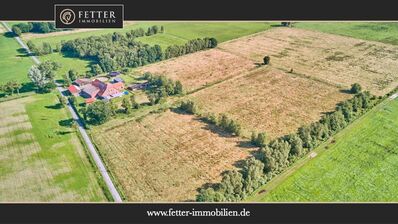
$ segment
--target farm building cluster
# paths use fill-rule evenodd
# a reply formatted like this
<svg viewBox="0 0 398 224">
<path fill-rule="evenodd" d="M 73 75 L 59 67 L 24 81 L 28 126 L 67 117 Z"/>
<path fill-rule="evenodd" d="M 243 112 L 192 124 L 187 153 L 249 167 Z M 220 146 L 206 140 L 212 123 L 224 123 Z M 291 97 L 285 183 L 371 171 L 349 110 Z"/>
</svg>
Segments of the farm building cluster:
<svg viewBox="0 0 398 224">
<path fill-rule="evenodd" d="M 76 80 L 68 87 L 68 91 L 75 96 L 79 96 L 85 98 L 85 102 L 89 104 L 93 102 L 97 99 L 107 100 L 118 97 L 122 96 L 127 93 L 125 90 L 124 80 L 117 76 L 121 73 L 112 72 L 108 75 L 111 79 L 104 77 L 99 77 L 94 79 L 82 78 Z"/>
</svg>

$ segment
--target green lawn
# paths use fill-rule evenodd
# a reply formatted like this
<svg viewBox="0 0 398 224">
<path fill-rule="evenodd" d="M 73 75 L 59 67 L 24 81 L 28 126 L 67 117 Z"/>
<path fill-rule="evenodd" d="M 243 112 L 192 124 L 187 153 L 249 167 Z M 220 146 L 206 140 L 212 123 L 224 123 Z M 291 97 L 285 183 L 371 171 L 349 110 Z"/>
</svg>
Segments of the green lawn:
<svg viewBox="0 0 398 224">
<path fill-rule="evenodd" d="M 301 22 L 294 25 L 295 27 L 300 28 L 314 30 L 329 33 L 342 35 L 361 39 L 375 41 L 383 42 L 384 43 L 398 45 L 398 22 L 340 22 Z"/>
<path fill-rule="evenodd" d="M 91 62 L 88 60 L 82 60 L 82 59 L 66 57 L 62 56 L 62 54 L 58 53 L 52 53 L 54 54 L 45 55 L 40 57 L 41 62 L 43 62 L 49 60 L 58 62 L 61 64 L 61 68 L 56 71 L 56 78 L 58 79 L 62 79 L 62 76 L 67 73 L 70 69 L 73 69 L 81 73 L 81 74 L 85 74 L 85 72 L 90 71 L 89 66 Z"/>
<path fill-rule="evenodd" d="M 398 201 L 398 179 L 396 178 L 398 169 L 398 99 L 388 100 L 383 102 L 371 111 L 335 136 L 335 142 L 322 145 L 318 156 L 308 162 L 282 181 L 274 188 L 269 187 L 267 193 L 257 194 L 249 199 L 250 201 L 301 202 L 355 202 Z M 267 185 L 273 185 L 272 181 Z"/>
<path fill-rule="evenodd" d="M 9 81 L 27 82 L 28 80 L 27 73 L 29 69 L 33 64 L 33 62 L 30 58 L 25 56 L 23 52 L 19 52 L 20 47 L 18 43 L 12 37 L 8 37 L 3 34 L 0 34 L 0 84 L 3 84 Z"/>
<path fill-rule="evenodd" d="M 36 95 L 0 103 L 0 121 L 0 201 L 107 201 L 99 184 L 97 175 L 88 160 L 84 148 L 80 142 L 75 129 L 70 126 L 70 117 L 65 108 L 60 108 L 57 99 L 54 94 Z"/>
</svg>

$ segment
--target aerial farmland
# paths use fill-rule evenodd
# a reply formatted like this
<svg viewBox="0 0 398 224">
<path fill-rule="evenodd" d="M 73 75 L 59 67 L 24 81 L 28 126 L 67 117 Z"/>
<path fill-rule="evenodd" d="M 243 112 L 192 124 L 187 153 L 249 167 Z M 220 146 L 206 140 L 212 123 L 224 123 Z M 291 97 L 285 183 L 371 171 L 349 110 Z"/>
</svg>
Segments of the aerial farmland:
<svg viewBox="0 0 398 224">
<path fill-rule="evenodd" d="M 32 64 L 30 57 L 17 57 L 25 53 L 9 33 L 0 37 L 0 47 L 8 49 L 0 54 L 0 64 L 20 62 L 18 66 L 0 72 L 4 87 L 1 91 L 0 108 L 4 108 L 0 123 L 1 145 L 5 147 L 0 153 L 0 184 L 0 199 L 22 201 L 95 201 L 112 200 L 95 165 L 78 128 L 84 129 L 107 169 L 113 182 L 124 201 L 152 202 L 217 201 L 235 202 L 244 200 L 263 201 L 395 201 L 393 195 L 396 182 L 377 176 L 377 183 L 390 183 L 389 188 L 380 187 L 384 193 L 377 197 L 366 197 L 359 192 L 368 189 L 365 183 L 346 192 L 338 180 L 351 177 L 336 175 L 348 166 L 350 158 L 358 158 L 358 166 L 354 167 L 360 181 L 366 178 L 363 169 L 375 174 L 379 168 L 369 163 L 374 155 L 395 159 L 396 148 L 389 137 L 385 140 L 381 133 L 388 119 L 392 126 L 397 120 L 391 115 L 396 108 L 394 94 L 398 85 L 398 46 L 394 40 L 396 23 L 330 23 L 325 23 L 207 22 L 138 22 L 128 21 L 123 29 L 58 30 L 48 33 L 25 32 L 20 35 L 21 40 L 37 50 L 37 56 L 46 66 L 38 66 L 38 70 L 53 67 L 50 80 L 57 84 L 63 95 L 58 95 L 54 87 L 34 82 Z M 363 131 L 370 134 L 375 144 L 384 144 L 385 152 L 361 150 L 369 136 L 358 135 Z M 324 197 L 312 186 L 320 186 L 322 190 L 331 189 Z M 20 94 L 10 80 L 26 87 Z M 79 122 L 73 120 L 66 107 L 73 109 Z M 385 171 L 392 169 L 390 163 L 379 163 Z M 374 33 L 375 27 L 384 27 L 388 32 Z M 37 125 L 41 118 L 49 127 Z M 325 178 L 325 173 L 334 174 L 332 179 Z M 380 122 L 372 122 L 370 117 L 380 118 Z M 340 163 L 335 165 L 332 158 L 338 158 Z M 118 85 L 117 91 L 108 87 Z M 387 101 L 389 106 L 380 107 Z M 14 197 L 7 197 L 14 191 Z"/>
</svg>

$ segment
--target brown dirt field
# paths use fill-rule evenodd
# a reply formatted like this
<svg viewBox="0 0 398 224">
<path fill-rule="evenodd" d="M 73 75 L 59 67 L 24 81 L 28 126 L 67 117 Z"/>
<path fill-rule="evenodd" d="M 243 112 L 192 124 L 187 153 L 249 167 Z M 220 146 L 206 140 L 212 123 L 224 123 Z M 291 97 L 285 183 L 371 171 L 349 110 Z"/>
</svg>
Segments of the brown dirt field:
<svg viewBox="0 0 398 224">
<path fill-rule="evenodd" d="M 351 97 L 350 95 L 341 93 L 339 89 L 333 86 L 313 80 L 286 73 L 273 68 L 264 68 L 244 76 L 236 78 L 197 92 L 190 96 L 206 111 L 216 113 L 226 113 L 241 123 L 244 129 L 248 131 L 266 131 L 270 137 L 277 137 L 294 132 L 301 126 L 319 120 L 322 112 L 333 111 L 337 103 Z M 251 135 L 247 131 L 244 135 Z"/>
<path fill-rule="evenodd" d="M 0 26 L 0 33 L 2 33 L 6 32 L 5 28 L 1 25 Z"/>
<path fill-rule="evenodd" d="M 101 126 L 94 130 L 93 136 L 101 153 L 121 186 L 129 201 L 181 201 L 194 200 L 198 188 L 207 183 L 221 180 L 220 175 L 223 171 L 234 168 L 233 163 L 248 157 L 250 149 L 239 147 L 240 140 L 235 137 L 221 137 L 222 133 L 218 133 L 210 126 L 198 120 L 193 116 L 167 111 L 160 114 L 150 114 L 140 121 L 134 121 L 108 130 Z"/>
<path fill-rule="evenodd" d="M 393 89 L 398 83 L 398 47 L 386 44 L 329 34 L 313 31 L 304 30 L 293 28 L 275 28 L 249 37 L 245 37 L 220 44 L 219 48 L 231 53 L 242 56 L 257 62 L 261 62 L 264 55 L 271 55 L 271 64 L 284 70 L 289 70 L 293 68 L 295 72 L 319 78 L 329 82 L 341 85 L 347 87 L 356 82 L 360 83 L 366 89 L 377 95 L 382 95 Z"/>
<path fill-rule="evenodd" d="M 187 91 L 191 91 L 199 88 L 246 72 L 255 67 L 255 64 L 251 61 L 227 52 L 224 52 L 217 49 L 210 49 L 212 50 L 201 51 L 165 61 L 158 63 L 146 66 L 138 70 L 140 72 L 149 72 L 160 75 L 164 75 L 175 80 L 180 80 Z"/>
</svg>

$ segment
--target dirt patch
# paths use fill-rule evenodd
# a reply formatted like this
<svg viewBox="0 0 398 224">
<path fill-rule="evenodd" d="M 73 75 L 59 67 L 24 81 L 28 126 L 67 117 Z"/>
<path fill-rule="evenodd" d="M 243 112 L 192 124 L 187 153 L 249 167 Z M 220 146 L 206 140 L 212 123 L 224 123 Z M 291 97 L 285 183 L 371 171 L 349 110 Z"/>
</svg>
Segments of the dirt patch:
<svg viewBox="0 0 398 224">
<path fill-rule="evenodd" d="M 138 70 L 140 72 L 150 72 L 156 74 L 164 75 L 175 80 L 180 80 L 185 88 L 189 91 L 235 76 L 246 72 L 255 67 L 255 64 L 251 61 L 230 53 L 221 51 L 217 49 L 212 49 L 210 50 L 202 51 L 162 62 L 146 66 Z"/>
<path fill-rule="evenodd" d="M 342 93 L 335 87 L 309 79 L 285 73 L 277 69 L 271 68 L 266 68 L 235 79 L 229 80 L 218 85 L 205 89 L 195 93 L 191 96 L 204 110 L 216 113 L 227 113 L 242 124 L 245 129 L 250 130 L 265 131 L 272 137 L 276 137 L 296 131 L 297 128 L 305 124 L 316 121 L 320 118 L 323 112 L 331 111 L 335 109 L 336 104 L 350 97 L 350 95 Z"/>
<path fill-rule="evenodd" d="M 139 122 L 131 122 L 110 130 L 103 129 L 95 132 L 93 136 L 101 152 L 123 188 L 125 193 L 130 201 L 179 201 L 194 200 L 198 188 L 207 183 L 219 181 L 223 171 L 234 168 L 234 163 L 249 156 L 249 149 L 238 147 L 240 139 L 233 137 L 222 137 L 222 133 L 218 133 L 211 127 L 191 115 L 178 114 L 170 111 L 159 114 L 151 114 Z"/>
<path fill-rule="evenodd" d="M 271 64 L 286 71 L 292 69 L 296 72 L 345 87 L 349 87 L 353 83 L 357 82 L 373 93 L 378 95 L 382 95 L 393 89 L 398 83 L 398 47 L 377 42 L 365 41 L 352 38 L 312 31 L 290 28 L 275 28 L 250 37 L 244 37 L 236 40 L 221 44 L 219 47 L 224 50 L 251 60 L 257 62 L 261 62 L 264 55 L 271 55 Z"/>
</svg>

